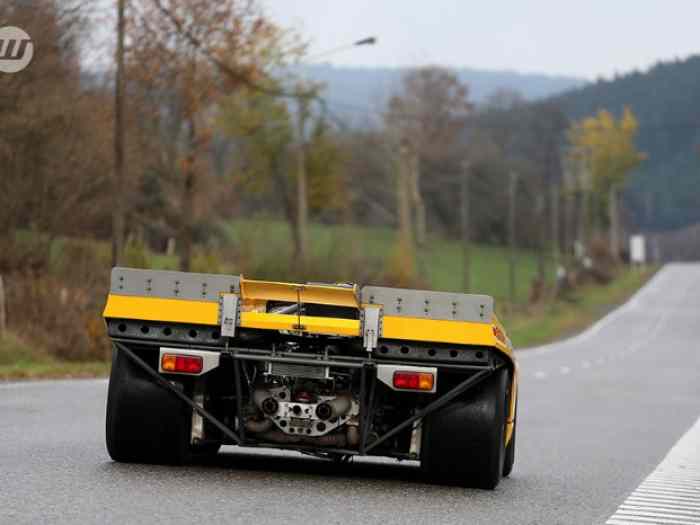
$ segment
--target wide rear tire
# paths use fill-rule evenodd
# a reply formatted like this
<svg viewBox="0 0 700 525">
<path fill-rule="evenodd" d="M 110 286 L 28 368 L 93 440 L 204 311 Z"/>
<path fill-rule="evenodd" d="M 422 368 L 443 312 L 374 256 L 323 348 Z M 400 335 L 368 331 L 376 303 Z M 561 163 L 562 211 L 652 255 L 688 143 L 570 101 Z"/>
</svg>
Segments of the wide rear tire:
<svg viewBox="0 0 700 525">
<path fill-rule="evenodd" d="M 106 418 L 106 443 L 108 452 L 113 461 L 130 463 L 179 464 L 189 462 L 192 458 L 192 449 L 189 442 L 191 428 L 192 410 L 178 398 L 156 383 L 121 351 L 114 349 L 108 391 Z"/>
<path fill-rule="evenodd" d="M 504 471 L 505 453 L 504 437 L 506 414 L 505 404 L 508 375 L 507 370 L 499 369 L 480 386 L 463 399 L 454 402 L 431 414 L 424 419 L 421 452 L 421 468 L 431 480 L 442 483 L 451 483 L 471 487 L 486 489 L 494 489 L 498 484 Z"/>
</svg>

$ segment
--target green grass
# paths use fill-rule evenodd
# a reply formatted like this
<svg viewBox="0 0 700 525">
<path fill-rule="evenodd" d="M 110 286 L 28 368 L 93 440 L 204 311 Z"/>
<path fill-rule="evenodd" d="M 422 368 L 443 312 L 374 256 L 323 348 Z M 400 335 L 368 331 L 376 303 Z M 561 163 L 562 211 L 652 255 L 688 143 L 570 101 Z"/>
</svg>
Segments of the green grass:
<svg viewBox="0 0 700 525">
<path fill-rule="evenodd" d="M 291 231 L 286 222 L 274 219 L 240 219 L 224 224 L 222 229 L 228 236 L 217 248 L 199 248 L 194 251 L 193 271 L 243 273 L 249 278 L 283 280 L 296 278 L 300 272 L 295 272 Z M 345 280 L 382 285 L 382 272 L 386 271 L 397 246 L 396 232 L 393 228 L 336 225 L 310 224 L 310 249 L 313 262 L 305 275 L 310 280 Z M 419 278 L 428 288 L 445 291 L 463 291 L 463 263 L 462 248 L 459 241 L 432 236 L 426 245 L 418 250 L 417 258 Z M 500 303 L 508 299 L 509 292 L 508 263 L 508 249 L 501 246 L 474 244 L 471 250 L 471 292 L 492 295 Z M 110 259 L 110 246 L 108 242 L 84 239 L 57 238 L 52 241 L 50 252 L 51 268 L 59 272 L 65 264 L 74 265 L 79 261 L 108 269 Z M 165 270 L 176 270 L 178 266 L 177 256 L 154 253 L 142 247 L 134 245 L 126 248 L 124 265 Z M 526 304 L 531 284 L 536 274 L 536 253 L 529 250 L 519 250 L 517 254 L 516 279 L 516 303 Z M 37 242 L 38 234 L 26 230 L 17 233 L 18 239 L 26 243 Z M 61 257 L 66 253 L 74 253 L 73 257 Z M 551 280 L 551 264 L 546 277 Z M 220 253 L 226 253 L 230 256 L 222 259 Z"/>
<path fill-rule="evenodd" d="M 102 377 L 107 375 L 109 371 L 109 363 L 101 361 L 77 362 L 59 360 L 49 355 L 44 351 L 26 343 L 12 333 L 6 333 L 0 340 L 0 380 L 35 379 L 62 378 L 73 378 Z"/>
<path fill-rule="evenodd" d="M 383 227 L 339 226 L 314 224 L 310 228 L 310 249 L 313 257 L 330 265 L 343 263 L 338 258 L 360 255 L 367 258 L 369 264 L 385 268 L 397 244 L 396 232 L 392 229 Z M 282 279 L 286 268 L 294 264 L 292 241 L 288 225 L 282 221 L 268 220 L 237 220 L 227 225 L 227 230 L 235 246 L 250 254 L 249 268 L 262 270 L 263 275 L 252 274 L 243 267 L 244 273 L 250 277 L 266 279 Z M 432 237 L 425 246 L 419 249 L 417 255 L 419 273 L 430 289 L 445 291 L 463 291 L 463 263 L 462 246 L 458 241 Z M 508 249 L 501 246 L 474 244 L 471 249 L 471 292 L 492 295 L 499 301 L 506 300 L 509 294 L 508 261 Z M 516 303 L 523 303 L 527 301 L 531 284 L 536 275 L 536 255 L 534 251 L 519 250 L 517 254 L 516 279 Z M 344 278 L 355 281 L 359 278 L 351 273 Z"/>
<path fill-rule="evenodd" d="M 587 285 L 576 289 L 568 300 L 561 300 L 514 314 L 505 316 L 502 320 L 515 347 L 520 348 L 530 347 L 558 340 L 581 331 L 605 315 L 613 308 L 623 303 L 637 291 L 655 272 L 654 268 L 645 270 L 629 269 L 622 270 L 617 278 L 607 285 Z"/>
<path fill-rule="evenodd" d="M 523 250 L 517 251 L 516 284 L 516 305 L 506 305 L 509 285 L 508 270 L 508 250 L 500 246 L 475 244 L 471 250 L 471 292 L 492 295 L 496 300 L 497 309 L 516 348 L 538 345 L 576 333 L 603 316 L 613 307 L 623 302 L 649 278 L 653 271 L 624 270 L 607 286 L 589 285 L 578 288 L 568 299 L 535 306 L 527 306 L 531 283 L 536 276 L 537 260 L 534 251 Z M 193 271 L 242 273 L 251 278 L 284 280 L 294 275 L 293 247 L 288 225 L 284 221 L 261 219 L 257 220 L 237 220 L 223 226 L 229 239 L 216 249 L 199 249 L 193 262 Z M 397 245 L 395 232 L 391 228 L 311 224 L 310 230 L 310 246 L 313 262 L 307 272 L 309 280 L 345 279 L 370 284 L 382 284 L 381 271 L 386 269 Z M 83 362 L 62 361 L 31 345 L 9 332 L 0 341 L 0 380 L 66 377 L 93 377 L 107 375 L 110 364 L 101 361 Z M 462 292 L 462 247 L 458 241 L 433 237 L 417 254 L 419 273 L 426 286 L 436 290 Z M 107 242 L 58 238 L 51 246 L 51 257 L 57 265 L 64 264 L 62 254 L 81 247 L 94 254 L 80 261 L 85 265 L 93 264 L 105 269 L 109 263 L 109 246 Z M 153 253 L 135 247 L 127 259 L 127 265 L 146 266 L 157 269 L 177 269 L 177 257 Z"/>
</svg>

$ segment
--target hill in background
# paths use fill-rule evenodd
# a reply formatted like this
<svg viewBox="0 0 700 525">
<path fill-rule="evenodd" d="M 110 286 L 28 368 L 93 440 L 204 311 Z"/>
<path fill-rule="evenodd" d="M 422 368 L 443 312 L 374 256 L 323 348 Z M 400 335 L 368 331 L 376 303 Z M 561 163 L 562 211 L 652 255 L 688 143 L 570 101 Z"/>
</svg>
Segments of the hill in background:
<svg viewBox="0 0 700 525">
<path fill-rule="evenodd" d="M 639 119 L 640 127 L 637 146 L 650 157 L 631 177 L 624 194 L 625 207 L 629 214 L 628 221 L 642 230 L 673 229 L 700 222 L 700 55 L 682 61 L 662 62 L 645 72 L 635 72 L 575 89 L 554 98 L 570 118 L 577 119 L 596 113 L 599 109 L 606 109 L 619 116 L 625 106 L 629 106 Z"/>
<path fill-rule="evenodd" d="M 326 87 L 323 94 L 332 112 L 345 121 L 357 125 L 375 122 L 379 115 L 383 110 L 389 97 L 399 90 L 402 76 L 408 70 L 404 68 L 374 67 L 341 67 L 327 64 L 304 66 L 302 73 L 306 79 L 323 83 Z M 461 82 L 466 83 L 469 87 L 469 96 L 472 102 L 479 103 L 498 90 L 505 89 L 518 91 L 528 100 L 543 98 L 583 85 L 585 80 L 579 78 L 538 74 L 521 73 L 510 71 L 491 71 L 461 68 L 454 70 Z"/>
</svg>

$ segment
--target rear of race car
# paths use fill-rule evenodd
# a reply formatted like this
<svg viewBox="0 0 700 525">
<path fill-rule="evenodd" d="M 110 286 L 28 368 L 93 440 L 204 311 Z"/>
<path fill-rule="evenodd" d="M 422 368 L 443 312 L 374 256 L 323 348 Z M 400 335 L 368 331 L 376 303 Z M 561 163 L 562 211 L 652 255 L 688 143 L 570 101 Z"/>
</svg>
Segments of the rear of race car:
<svg viewBox="0 0 700 525">
<path fill-rule="evenodd" d="M 107 407 L 107 447 L 113 460 L 129 462 L 184 463 L 198 456 L 215 454 L 221 445 L 284 448 L 340 460 L 363 454 L 417 460 L 429 478 L 491 489 L 513 468 L 518 371 L 510 342 L 493 312 L 493 300 L 487 296 L 340 284 L 298 284 L 250 280 L 234 276 L 114 268 L 104 317 L 114 348 Z"/>
</svg>

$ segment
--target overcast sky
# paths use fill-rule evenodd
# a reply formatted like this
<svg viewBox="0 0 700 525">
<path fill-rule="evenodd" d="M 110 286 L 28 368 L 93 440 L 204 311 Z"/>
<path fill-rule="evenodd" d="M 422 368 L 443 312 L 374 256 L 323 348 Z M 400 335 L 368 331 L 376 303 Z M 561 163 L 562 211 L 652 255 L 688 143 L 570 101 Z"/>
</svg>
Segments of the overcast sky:
<svg viewBox="0 0 700 525">
<path fill-rule="evenodd" d="M 502 69 L 578 76 L 592 79 L 638 68 L 644 69 L 661 59 L 684 58 L 700 50 L 700 0 L 357 0 L 264 0 L 268 12 L 279 24 L 297 29 L 311 44 L 310 54 L 326 51 L 366 36 L 375 35 L 379 38 L 378 46 L 356 48 L 326 57 L 321 61 L 344 65 L 411 66 L 428 63 L 498 70 Z"/>
</svg>

